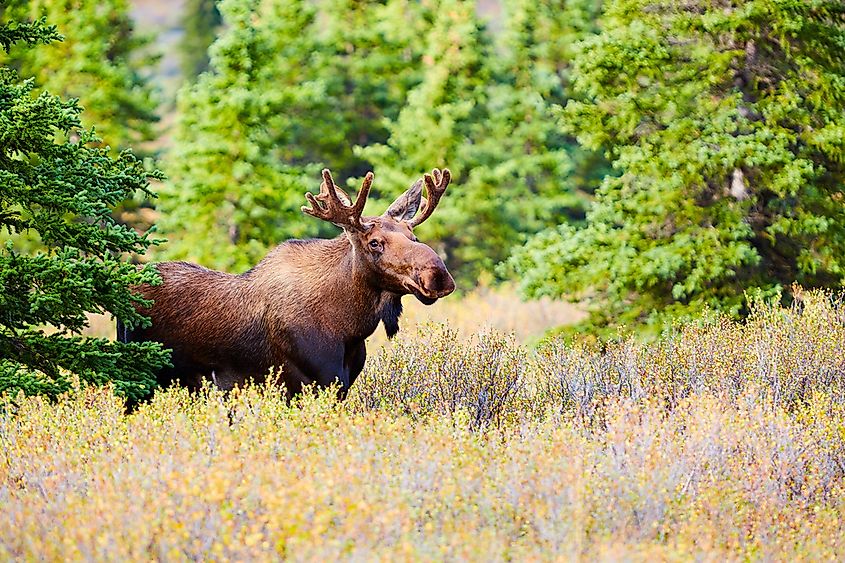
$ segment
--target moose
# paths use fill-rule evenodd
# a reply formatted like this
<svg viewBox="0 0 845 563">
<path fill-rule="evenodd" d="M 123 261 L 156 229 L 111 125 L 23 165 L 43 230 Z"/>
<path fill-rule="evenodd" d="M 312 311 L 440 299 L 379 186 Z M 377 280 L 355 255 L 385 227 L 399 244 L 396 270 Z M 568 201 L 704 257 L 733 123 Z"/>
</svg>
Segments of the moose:
<svg viewBox="0 0 845 563">
<path fill-rule="evenodd" d="M 319 195 L 304 194 L 311 207 L 302 206 L 302 212 L 344 229 L 335 239 L 288 240 L 275 248 L 250 270 L 238 276 L 213 270 L 188 262 L 163 262 L 156 265 L 162 284 L 138 286 L 139 294 L 154 303 L 141 311 L 153 321 L 151 327 L 130 329 L 118 324 L 118 338 L 122 341 L 157 341 L 172 350 L 171 367 L 164 368 L 156 378 L 162 387 L 176 382 L 196 391 L 206 378 L 226 391 L 251 379 L 263 383 L 274 368 L 281 368 L 281 381 L 289 398 L 301 392 L 304 386 L 313 383 L 322 388 L 336 383 L 343 398 L 365 366 L 366 340 L 382 322 L 390 339 L 398 332 L 403 296 L 411 294 L 427 306 L 454 291 L 455 282 L 437 252 L 417 239 L 412 230 L 431 216 L 451 180 L 450 170 L 432 170 L 395 200 L 380 217 L 361 216 L 373 181 L 372 171 L 366 175 L 354 204 L 345 191 L 335 185 L 329 169 L 323 169 Z M 427 193 L 422 197 L 423 183 Z"/>
</svg>

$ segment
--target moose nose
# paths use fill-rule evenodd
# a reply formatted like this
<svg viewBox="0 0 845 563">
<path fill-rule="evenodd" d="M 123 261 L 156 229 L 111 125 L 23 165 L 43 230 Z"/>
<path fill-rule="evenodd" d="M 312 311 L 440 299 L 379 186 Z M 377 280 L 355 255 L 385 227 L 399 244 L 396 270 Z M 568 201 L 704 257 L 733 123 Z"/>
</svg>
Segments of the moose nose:
<svg viewBox="0 0 845 563">
<path fill-rule="evenodd" d="M 455 282 L 451 275 L 445 267 L 432 266 L 423 270 L 419 276 L 419 283 L 426 291 L 439 297 L 445 296 L 451 293 L 455 290 Z"/>
</svg>

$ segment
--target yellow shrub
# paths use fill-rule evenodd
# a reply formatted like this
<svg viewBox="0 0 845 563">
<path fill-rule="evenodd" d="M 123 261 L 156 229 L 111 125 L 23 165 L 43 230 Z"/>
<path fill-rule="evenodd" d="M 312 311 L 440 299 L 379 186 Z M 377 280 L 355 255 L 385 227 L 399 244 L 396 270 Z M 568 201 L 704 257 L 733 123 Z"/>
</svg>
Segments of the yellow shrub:
<svg viewBox="0 0 845 563">
<path fill-rule="evenodd" d="M 487 333 L 463 341 L 447 328 L 427 327 L 417 338 L 397 340 L 373 359 L 347 402 L 337 404 L 331 393 L 306 394 L 290 406 L 269 386 L 238 389 L 226 396 L 209 388 L 194 397 L 181 389 L 164 390 L 130 415 L 108 390 L 82 389 L 54 404 L 42 399 L 17 397 L 0 415 L 0 560 L 147 560 L 266 559 L 321 560 L 689 559 L 842 560 L 845 555 L 845 401 L 845 324 L 842 307 L 821 294 L 806 295 L 801 309 L 759 309 L 744 325 L 725 321 L 684 327 L 653 345 L 624 340 L 601 351 L 550 343 L 535 353 L 506 337 Z"/>
</svg>

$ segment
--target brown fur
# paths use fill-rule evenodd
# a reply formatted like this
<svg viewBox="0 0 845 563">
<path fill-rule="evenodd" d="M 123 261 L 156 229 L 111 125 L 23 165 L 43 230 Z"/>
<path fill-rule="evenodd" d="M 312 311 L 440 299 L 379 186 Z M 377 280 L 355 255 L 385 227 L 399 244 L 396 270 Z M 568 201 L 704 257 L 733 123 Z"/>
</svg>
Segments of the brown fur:
<svg viewBox="0 0 845 563">
<path fill-rule="evenodd" d="M 344 395 L 363 368 L 366 356 L 365 341 L 382 321 L 390 337 L 397 332 L 402 296 L 411 292 L 427 304 L 454 291 L 453 281 L 441 259 L 428 246 L 417 242 L 405 217 L 416 212 L 420 193 L 417 184 L 396 201 L 390 216 L 356 218 L 366 224 L 366 230 L 346 228 L 345 233 L 332 240 L 292 240 L 279 245 L 251 270 L 239 276 L 223 273 L 185 262 L 166 262 L 157 265 L 163 284 L 138 288 L 145 297 L 155 302 L 151 309 L 142 311 L 153 320 L 150 328 L 124 332 L 123 340 L 158 341 L 173 350 L 172 367 L 161 372 L 158 383 L 165 385 L 175 381 L 196 389 L 206 377 L 225 390 L 251 379 L 262 382 L 275 366 L 280 368 L 289 396 L 300 392 L 303 385 L 314 382 L 323 387 L 338 381 Z"/>
</svg>

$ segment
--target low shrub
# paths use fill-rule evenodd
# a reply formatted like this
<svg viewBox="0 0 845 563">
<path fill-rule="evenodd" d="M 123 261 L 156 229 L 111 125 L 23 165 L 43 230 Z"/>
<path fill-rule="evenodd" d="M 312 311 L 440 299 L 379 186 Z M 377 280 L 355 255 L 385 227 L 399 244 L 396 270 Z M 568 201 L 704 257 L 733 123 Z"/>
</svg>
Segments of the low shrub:
<svg viewBox="0 0 845 563">
<path fill-rule="evenodd" d="M 0 559 L 175 560 L 219 559 L 366 560 L 731 559 L 845 559 L 845 403 L 843 396 L 845 325 L 842 303 L 823 294 L 809 294 L 793 308 L 759 307 L 744 324 L 715 320 L 684 326 L 651 345 L 623 339 L 601 350 L 549 341 L 536 352 L 518 346 L 506 336 L 485 334 L 460 342 L 448 327 L 427 327 L 415 338 L 398 340 L 372 360 L 347 401 L 338 404 L 333 393 L 307 393 L 288 405 L 273 386 L 252 386 L 225 394 L 209 388 L 194 396 L 182 389 L 165 390 L 127 416 L 122 401 L 106 390 L 86 387 L 53 403 L 40 397 L 19 398 L 0 413 Z"/>
<path fill-rule="evenodd" d="M 641 342 L 632 337 L 621 337 L 601 348 L 552 338 L 533 350 L 517 345 L 511 337 L 492 332 L 480 333 L 463 341 L 447 325 L 422 325 L 415 335 L 399 339 L 383 348 L 378 356 L 370 360 L 360 380 L 354 385 L 349 403 L 358 409 L 382 408 L 414 417 L 468 410 L 475 427 L 521 420 L 528 416 L 544 416 L 548 411 L 567 413 L 591 421 L 608 398 L 655 399 L 671 407 L 688 397 L 705 392 L 730 402 L 747 391 L 792 410 L 813 392 L 825 392 L 835 399 L 845 400 L 845 306 L 839 298 L 823 292 L 798 293 L 800 299 L 788 308 L 757 303 L 744 323 L 708 315 L 699 322 L 679 326 L 655 342 Z"/>
<path fill-rule="evenodd" d="M 413 417 L 440 415 L 452 415 L 459 411 L 466 412 L 475 428 L 516 418 L 524 406 L 520 392 L 529 368 L 526 351 L 515 344 L 512 338 L 494 332 L 480 333 L 462 342 L 456 332 L 445 325 L 426 324 L 420 327 L 415 337 L 398 340 L 383 349 L 380 354 L 369 362 L 360 381 L 356 383 L 350 398 L 350 407 L 360 409 L 384 409 Z"/>
</svg>

